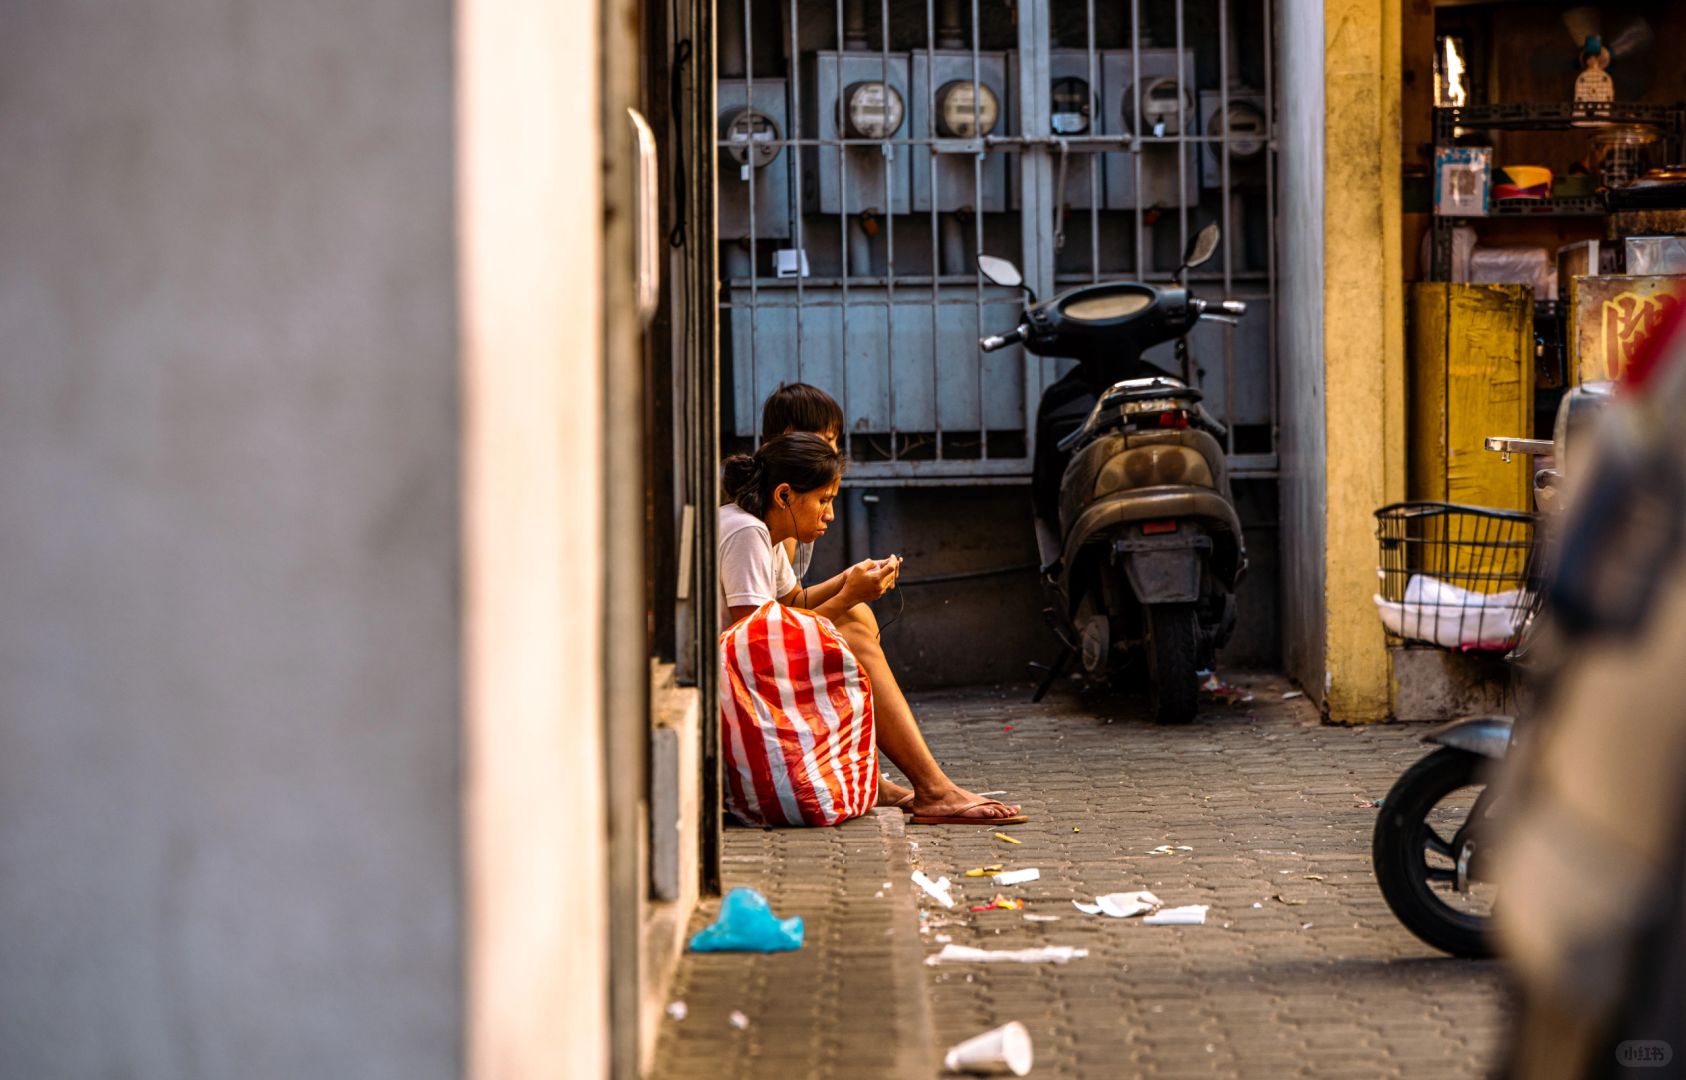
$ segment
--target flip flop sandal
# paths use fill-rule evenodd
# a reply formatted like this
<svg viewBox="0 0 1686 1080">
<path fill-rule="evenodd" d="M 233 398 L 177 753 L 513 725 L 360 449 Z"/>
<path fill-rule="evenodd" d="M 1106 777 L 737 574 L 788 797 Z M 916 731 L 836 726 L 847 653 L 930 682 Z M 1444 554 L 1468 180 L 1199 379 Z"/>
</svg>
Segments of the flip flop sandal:
<svg viewBox="0 0 1686 1080">
<path fill-rule="evenodd" d="M 979 816 L 968 812 L 984 807 L 1007 805 L 997 800 L 983 800 L 963 808 L 959 814 L 952 815 L 934 816 L 915 814 L 909 819 L 911 823 L 917 825 L 992 825 L 999 826 L 1025 823 L 1029 818 L 1022 814 L 1007 816 Z"/>
<path fill-rule="evenodd" d="M 892 803 L 875 803 L 875 808 L 898 808 L 905 814 L 913 813 L 911 808 L 916 792 L 910 791 L 900 799 Z"/>
</svg>

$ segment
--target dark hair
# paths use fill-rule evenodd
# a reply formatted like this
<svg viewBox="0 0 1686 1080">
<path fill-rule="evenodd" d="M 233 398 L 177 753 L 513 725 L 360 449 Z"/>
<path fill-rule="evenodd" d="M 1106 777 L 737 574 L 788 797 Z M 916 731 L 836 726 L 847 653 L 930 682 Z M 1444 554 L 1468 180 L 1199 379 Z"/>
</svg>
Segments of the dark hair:
<svg viewBox="0 0 1686 1080">
<path fill-rule="evenodd" d="M 724 489 L 742 509 L 764 520 L 773 493 L 780 484 L 788 484 L 795 492 L 804 493 L 826 486 L 841 476 L 844 470 L 844 458 L 820 436 L 812 433 L 793 433 L 772 438 L 763 443 L 753 455 L 739 454 L 727 458 L 723 464 Z"/>
<path fill-rule="evenodd" d="M 822 435 L 829 433 L 841 434 L 844 427 L 843 412 L 837 401 L 826 392 L 811 385 L 799 382 L 781 386 L 768 397 L 763 407 L 762 430 L 765 437 L 772 437 L 791 432 L 809 432 Z"/>
</svg>

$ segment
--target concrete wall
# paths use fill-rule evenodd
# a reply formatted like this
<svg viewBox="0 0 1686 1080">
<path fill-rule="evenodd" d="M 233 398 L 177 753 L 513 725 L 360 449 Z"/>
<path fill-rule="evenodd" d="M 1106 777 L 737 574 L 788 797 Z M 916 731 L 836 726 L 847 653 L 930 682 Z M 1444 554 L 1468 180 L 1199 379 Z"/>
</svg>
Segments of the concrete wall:
<svg viewBox="0 0 1686 1080">
<path fill-rule="evenodd" d="M 866 550 L 854 554 L 845 536 L 859 537 L 862 528 L 850 526 L 848 515 L 861 512 L 849 490 L 839 501 L 837 526 L 819 543 L 808 581 L 820 581 L 844 569 L 853 559 L 902 554 L 909 582 L 941 575 L 1015 567 L 1011 573 L 964 581 L 905 587 L 874 606 L 880 620 L 887 623 L 882 641 L 900 680 L 907 689 L 1022 681 L 1030 678 L 1029 661 L 1050 662 L 1059 648 L 1040 615 L 1044 602 L 1035 570 L 1037 560 L 1027 486 L 966 488 L 872 489 L 879 501 L 867 509 Z"/>
<path fill-rule="evenodd" d="M 822 581 L 846 568 L 853 559 L 899 553 L 906 559 L 906 586 L 874 606 L 880 620 L 888 622 L 882 640 L 900 681 L 908 689 L 1024 682 L 1037 677 L 1029 665 L 1054 661 L 1060 646 L 1041 613 L 1048 602 L 1035 570 L 1038 562 L 1027 486 L 986 486 L 965 488 L 872 488 L 879 502 L 866 508 L 867 525 L 850 528 L 848 516 L 862 510 L 847 488 L 838 502 L 838 523 L 818 547 L 808 582 Z M 1251 568 L 1239 594 L 1240 623 L 1220 662 L 1231 667 L 1275 668 L 1280 660 L 1277 605 L 1279 582 L 1274 484 L 1242 480 L 1236 484 L 1237 505 L 1247 531 Z M 1011 572 L 964 580 L 918 584 L 928 578 L 997 569 Z M 864 533 L 865 551 L 852 553 L 848 537 Z"/>
<path fill-rule="evenodd" d="M 1286 0 L 1279 10 L 1282 258 L 1281 389 L 1286 667 L 1335 721 L 1383 720 L 1388 714 L 1389 666 L 1380 625 L 1371 603 L 1376 559 L 1373 512 L 1404 494 L 1404 361 L 1400 231 L 1400 0 Z"/>
<path fill-rule="evenodd" d="M 461 242 L 465 421 L 465 570 L 469 872 L 469 1074 L 477 1079 L 605 1076 L 609 1056 L 606 840 L 603 725 L 604 603 L 603 186 L 597 5 L 536 0 L 467 0 L 459 5 Z M 636 955 L 624 958 L 621 976 L 636 979 Z"/>
<path fill-rule="evenodd" d="M 1376 583 L 1375 509 L 1405 496 L 1403 285 L 1401 259 L 1401 0 L 1326 0 L 1324 35 L 1326 153 L 1324 161 L 1323 250 L 1325 281 L 1323 321 L 1328 512 L 1325 587 L 1328 616 L 1325 635 L 1326 713 L 1341 723 L 1384 720 L 1389 714 L 1389 664 L 1382 628 L 1371 599 Z"/>
<path fill-rule="evenodd" d="M 0 20 L 0 299 L 0 629 L 0 1073 L 20 1077 L 450 1077 L 461 1072 L 457 340 L 452 213 L 452 6 L 442 2 L 262 3 L 254 0 L 9 4 Z"/>
<path fill-rule="evenodd" d="M 1324 63 L 1322 0 L 1284 0 L 1279 7 L 1279 82 L 1277 92 L 1280 149 L 1279 226 L 1282 303 L 1278 304 L 1282 547 L 1283 652 L 1286 671 L 1320 702 L 1324 692 L 1325 581 L 1324 577 L 1325 521 L 1328 496 L 1324 466 L 1326 451 L 1324 411 L 1323 266 Z"/>
</svg>

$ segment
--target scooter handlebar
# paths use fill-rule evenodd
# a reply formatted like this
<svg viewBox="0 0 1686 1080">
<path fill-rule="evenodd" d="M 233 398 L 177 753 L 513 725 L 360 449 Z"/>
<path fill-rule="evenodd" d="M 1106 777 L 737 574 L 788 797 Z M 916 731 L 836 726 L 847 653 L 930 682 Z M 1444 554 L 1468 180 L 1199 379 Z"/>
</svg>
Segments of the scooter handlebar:
<svg viewBox="0 0 1686 1080">
<path fill-rule="evenodd" d="M 980 348 L 984 353 L 993 352 L 1024 341 L 1029 328 L 1022 324 L 1014 329 L 1003 334 L 985 336 L 979 339 Z"/>
</svg>

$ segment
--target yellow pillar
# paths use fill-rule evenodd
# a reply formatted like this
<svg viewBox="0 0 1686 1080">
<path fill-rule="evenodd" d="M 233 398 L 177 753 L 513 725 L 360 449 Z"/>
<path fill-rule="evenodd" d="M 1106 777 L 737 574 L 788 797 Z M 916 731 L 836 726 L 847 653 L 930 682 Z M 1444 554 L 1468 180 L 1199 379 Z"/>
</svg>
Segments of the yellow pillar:
<svg viewBox="0 0 1686 1080">
<path fill-rule="evenodd" d="M 1326 712 L 1335 722 L 1371 722 L 1385 719 L 1389 711 L 1389 658 L 1371 597 L 1376 590 L 1373 510 L 1405 494 L 1405 396 L 1401 242 L 1401 0 L 1325 0 L 1324 322 L 1327 528 L 1326 538 Z"/>
</svg>

